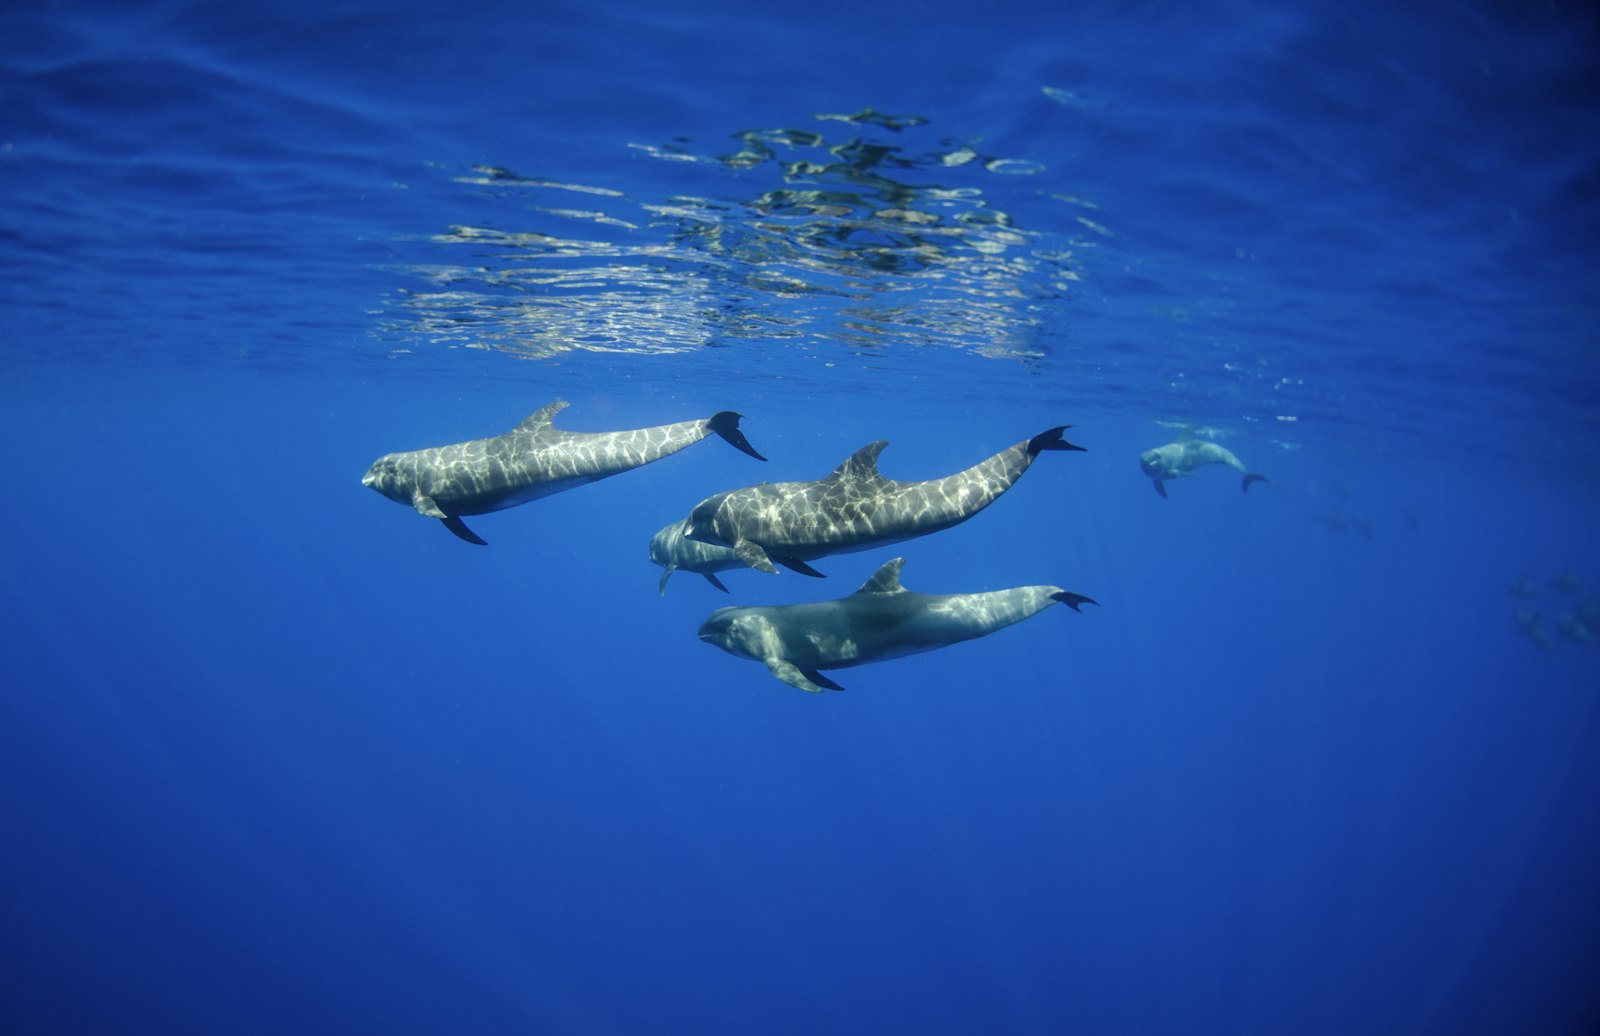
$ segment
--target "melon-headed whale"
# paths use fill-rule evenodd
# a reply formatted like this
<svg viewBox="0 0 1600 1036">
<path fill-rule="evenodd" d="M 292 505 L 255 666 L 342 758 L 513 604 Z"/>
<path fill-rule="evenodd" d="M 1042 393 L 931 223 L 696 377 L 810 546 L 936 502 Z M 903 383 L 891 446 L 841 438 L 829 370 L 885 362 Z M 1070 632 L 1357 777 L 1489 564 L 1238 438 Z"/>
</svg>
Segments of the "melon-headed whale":
<svg viewBox="0 0 1600 1036">
<path fill-rule="evenodd" d="M 690 540 L 683 536 L 683 522 L 679 520 L 668 524 L 653 536 L 649 548 L 650 561 L 665 568 L 657 588 L 663 596 L 670 575 L 678 569 L 701 574 L 715 587 L 725 593 L 729 592 L 726 586 L 716 577 L 715 573 L 746 566 L 733 550 L 723 546 Z"/>
<path fill-rule="evenodd" d="M 1149 450 L 1141 454 L 1140 465 L 1144 474 L 1152 480 L 1157 493 L 1166 499 L 1165 481 L 1190 475 L 1199 467 L 1216 464 L 1225 464 L 1243 473 L 1243 490 L 1248 491 L 1249 486 L 1256 481 L 1267 482 L 1266 476 L 1251 471 L 1230 451 L 1216 443 L 1191 439 L 1185 439 Z"/>
<path fill-rule="evenodd" d="M 1010 488 L 1043 450 L 1082 450 L 1063 439 L 1063 425 L 1016 444 L 974 466 L 941 479 L 906 483 L 883 477 L 876 464 L 887 442 L 882 440 L 865 445 L 824 479 L 810 482 L 767 483 L 719 493 L 698 503 L 682 529 L 688 539 L 730 547 L 746 565 L 773 574 L 780 564 L 807 575 L 820 575 L 805 562 L 830 555 L 871 549 L 950 528 L 977 514 Z"/>
<path fill-rule="evenodd" d="M 460 518 L 500 510 L 575 488 L 661 459 L 714 434 L 759 460 L 766 460 L 749 443 L 737 426 L 741 415 L 727 410 L 708 418 L 640 429 L 600 433 L 570 432 L 553 428 L 552 418 L 569 404 L 558 401 L 541 408 L 507 434 L 450 445 L 385 455 L 373 463 L 361 481 L 391 500 L 411 506 L 420 514 L 440 519 L 453 534 L 473 544 L 486 545 Z"/>
<path fill-rule="evenodd" d="M 899 581 L 904 558 L 896 558 L 883 565 L 858 591 L 842 599 L 793 605 L 726 607 L 713 612 L 697 631 L 700 639 L 735 655 L 763 662 L 777 679 L 809 692 L 843 688 L 819 672 L 919 653 L 987 635 L 1062 602 L 1075 611 L 1092 599 L 1054 586 L 1029 586 L 971 594 L 931 595 L 905 590 Z"/>
</svg>

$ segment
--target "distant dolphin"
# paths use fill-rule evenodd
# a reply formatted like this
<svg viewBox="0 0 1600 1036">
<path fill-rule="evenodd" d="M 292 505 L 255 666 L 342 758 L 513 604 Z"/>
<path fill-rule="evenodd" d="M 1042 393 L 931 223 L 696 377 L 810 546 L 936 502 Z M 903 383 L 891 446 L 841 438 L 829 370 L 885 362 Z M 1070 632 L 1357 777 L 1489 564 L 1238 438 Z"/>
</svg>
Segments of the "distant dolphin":
<svg viewBox="0 0 1600 1036">
<path fill-rule="evenodd" d="M 699 502 L 682 529 L 688 539 L 730 547 L 749 567 L 776 574 L 775 562 L 807 575 L 821 575 L 804 562 L 830 555 L 871 549 L 949 528 L 977 514 L 1005 492 L 1029 468 L 1041 450 L 1082 450 L 1064 439 L 1062 425 L 1018 443 L 974 466 L 941 479 L 918 482 L 900 482 L 883 477 L 877 470 L 877 458 L 888 442 L 881 440 L 865 445 L 826 478 L 812 482 L 767 483 L 720 493 Z"/>
<path fill-rule="evenodd" d="M 1514 597 L 1521 599 L 1531 599 L 1537 597 L 1539 592 L 1536 584 L 1525 574 L 1508 584 L 1508 592 Z"/>
<path fill-rule="evenodd" d="M 1028 586 L 984 593 L 932 595 L 904 590 L 900 580 L 903 557 L 886 562 L 856 593 L 838 600 L 783 606 L 726 607 L 713 612 L 697 631 L 700 639 L 735 655 L 763 662 L 779 680 L 806 691 L 843 690 L 819 670 L 843 668 L 924 652 L 986 635 L 1028 618 L 1058 602 L 1077 611 L 1092 599 L 1054 586 Z"/>
<path fill-rule="evenodd" d="M 732 549 L 723 546 L 689 540 L 683 536 L 683 521 L 674 521 L 656 533 L 649 544 L 650 561 L 665 568 L 659 583 L 659 592 L 663 595 L 670 575 L 678 569 L 701 574 L 715 587 L 725 593 L 730 591 L 713 573 L 747 567 Z"/>
<path fill-rule="evenodd" d="M 1141 455 L 1140 463 L 1143 473 L 1153 480 L 1154 488 L 1163 498 L 1167 497 L 1164 481 L 1192 474 L 1197 468 L 1213 464 L 1227 464 L 1243 473 L 1243 490 L 1247 491 L 1249 486 L 1256 481 L 1267 482 L 1266 476 L 1249 471 L 1232 452 L 1215 443 L 1190 439 L 1185 439 L 1146 451 Z"/>
<path fill-rule="evenodd" d="M 1557 623 L 1560 632 L 1575 643 L 1584 646 L 1589 646 L 1593 644 L 1595 639 L 1595 631 L 1590 628 L 1582 618 L 1576 615 L 1566 615 L 1558 618 Z"/>
<path fill-rule="evenodd" d="M 487 545 L 461 521 L 461 516 L 488 513 L 549 496 L 635 468 L 675 453 L 714 433 L 756 459 L 765 460 L 748 442 L 737 426 L 741 415 L 725 410 L 709 418 L 634 430 L 600 433 L 568 432 L 553 428 L 552 417 L 569 404 L 557 401 L 542 408 L 505 435 L 439 447 L 385 455 L 372 464 L 361 482 L 392 500 L 412 506 L 421 515 L 438 518 L 459 538 L 478 545 Z"/>
<path fill-rule="evenodd" d="M 1552 650 L 1553 645 L 1542 623 L 1540 612 L 1525 608 L 1519 610 L 1515 616 L 1515 621 L 1520 631 L 1531 639 L 1543 650 L 1548 651 Z"/>
<path fill-rule="evenodd" d="M 1577 593 L 1583 589 L 1583 584 L 1572 567 L 1568 566 L 1561 572 L 1551 577 L 1549 581 L 1550 586 L 1564 593 Z"/>
</svg>

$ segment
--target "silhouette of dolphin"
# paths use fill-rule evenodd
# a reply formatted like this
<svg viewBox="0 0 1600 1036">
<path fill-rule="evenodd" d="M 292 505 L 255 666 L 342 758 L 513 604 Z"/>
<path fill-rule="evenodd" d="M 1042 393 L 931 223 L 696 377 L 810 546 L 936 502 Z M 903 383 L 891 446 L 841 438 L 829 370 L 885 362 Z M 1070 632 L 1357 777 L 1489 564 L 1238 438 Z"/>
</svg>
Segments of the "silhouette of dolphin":
<svg viewBox="0 0 1600 1036">
<path fill-rule="evenodd" d="M 725 593 L 730 591 L 716 576 L 716 572 L 745 567 L 744 563 L 732 549 L 723 546 L 690 540 L 682 535 L 682 521 L 674 521 L 657 532 L 650 542 L 649 551 L 651 562 L 665 567 L 657 589 L 663 595 L 670 575 L 678 569 L 701 574 L 715 587 Z"/>
<path fill-rule="evenodd" d="M 384 456 L 373 463 L 361 482 L 390 499 L 413 507 L 419 514 L 440 519 L 453 534 L 472 544 L 487 545 L 461 521 L 462 517 L 504 509 L 575 488 L 662 459 L 715 433 L 755 459 L 766 460 L 748 442 L 738 426 L 741 415 L 727 410 L 704 419 L 640 429 L 600 433 L 570 432 L 553 428 L 552 418 L 569 404 L 558 401 L 543 407 L 505 435 Z"/>
<path fill-rule="evenodd" d="M 1243 490 L 1248 491 L 1249 486 L 1255 481 L 1268 482 L 1265 476 L 1252 472 L 1230 451 L 1215 443 L 1190 439 L 1186 439 L 1148 450 L 1141 454 L 1140 463 L 1143 473 L 1152 479 L 1156 492 L 1166 499 L 1165 481 L 1190 475 L 1198 468 L 1214 464 L 1227 464 L 1243 473 Z"/>
<path fill-rule="evenodd" d="M 862 551 L 932 533 L 967 521 L 1009 489 L 1041 452 L 1082 450 L 1062 438 L 1067 426 L 1059 426 L 1014 445 L 972 467 L 940 479 L 918 482 L 898 482 L 878 473 L 877 458 L 888 443 L 882 439 L 864 446 L 821 481 L 770 483 L 723 492 L 699 502 L 686 520 L 682 531 L 688 539 L 730 547 L 749 567 L 776 574 L 778 563 L 806 575 L 821 576 L 805 562 L 833 554 Z"/>
<path fill-rule="evenodd" d="M 1092 599 L 1054 586 L 1029 586 L 971 594 L 933 595 L 904 590 L 899 579 L 904 558 L 895 558 L 882 566 L 854 594 L 838 600 L 783 606 L 724 607 L 710 614 L 698 631 L 699 638 L 735 655 L 763 662 L 777 679 L 808 692 L 844 689 L 820 672 L 924 652 L 987 635 L 1062 602 L 1075 611 Z"/>
</svg>

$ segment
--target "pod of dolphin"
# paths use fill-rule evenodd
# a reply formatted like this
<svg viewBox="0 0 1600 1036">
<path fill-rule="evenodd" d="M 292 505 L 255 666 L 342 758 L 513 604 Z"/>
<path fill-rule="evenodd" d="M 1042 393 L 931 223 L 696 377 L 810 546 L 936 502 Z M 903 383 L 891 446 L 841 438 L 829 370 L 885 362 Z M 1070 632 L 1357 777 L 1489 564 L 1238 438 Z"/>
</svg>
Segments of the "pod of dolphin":
<svg viewBox="0 0 1600 1036">
<path fill-rule="evenodd" d="M 668 524 L 651 538 L 650 559 L 664 568 L 659 591 L 676 569 L 700 573 L 719 590 L 728 591 L 715 573 L 746 567 L 776 574 L 781 566 L 809 576 L 823 576 L 808 563 L 835 554 L 872 550 L 953 527 L 977 515 L 1007 491 L 1042 452 L 1082 450 L 1065 439 L 1060 425 L 1009 447 L 973 466 L 940 479 L 904 483 L 881 476 L 877 461 L 887 441 L 865 445 L 822 480 L 767 483 L 716 493 L 697 504 L 685 519 Z M 809 692 L 841 688 L 821 672 L 923 652 L 993 633 L 1060 603 L 1076 611 L 1093 599 L 1049 584 L 978 593 L 935 595 L 908 591 L 899 580 L 904 557 L 885 562 L 854 594 L 835 600 L 795 605 L 724 607 L 706 618 L 698 637 L 737 656 L 760 661 L 781 681 Z M 505 435 L 382 456 L 370 466 L 362 484 L 441 523 L 457 537 L 474 545 L 487 545 L 462 520 L 576 488 L 664 458 L 715 434 L 751 457 L 765 461 L 739 430 L 740 414 L 725 410 L 706 419 L 599 434 L 555 429 L 552 418 L 568 405 L 559 401 L 541 408 Z M 1184 440 L 1143 453 L 1140 466 L 1164 498 L 1164 482 L 1211 464 L 1226 464 L 1244 472 L 1244 488 L 1263 479 L 1218 445 Z"/>
</svg>

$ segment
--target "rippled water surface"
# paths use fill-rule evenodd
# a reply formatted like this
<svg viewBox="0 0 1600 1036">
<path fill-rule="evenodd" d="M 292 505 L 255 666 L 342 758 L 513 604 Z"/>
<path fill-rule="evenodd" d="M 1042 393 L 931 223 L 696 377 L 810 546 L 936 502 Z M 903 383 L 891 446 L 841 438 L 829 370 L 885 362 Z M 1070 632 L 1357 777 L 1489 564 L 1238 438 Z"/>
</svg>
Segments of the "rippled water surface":
<svg viewBox="0 0 1600 1036">
<path fill-rule="evenodd" d="M 1583 4 L 851 4 L 380 5 L 42 4 L 0 7 L 0 424 L 11 447 L 0 643 L 0 873 L 12 895 L 0 1021 L 6 1031 L 1589 1032 L 1598 1024 L 1600 616 L 1600 20 Z M 726 595 L 685 571 L 660 595 L 647 541 L 711 493 L 764 480 L 815 480 L 878 438 L 887 478 L 939 478 L 1063 423 L 1084 453 L 1047 453 L 989 512 L 937 536 L 816 562 L 826 579 L 725 570 Z M 835 673 L 847 693 L 808 696 L 693 636 L 711 608 L 839 598 L 899 553 L 909 589 L 951 594 L 1049 582 L 1099 601 L 941 652 Z M 558 398 L 560 428 L 604 432 L 738 412 L 765 465 L 713 439 L 645 469 L 473 521 L 482 549 L 359 485 L 376 456 L 500 433 Z M 1140 453 L 1185 439 L 1226 445 L 1265 485 L 1215 466 L 1153 492 Z"/>
</svg>

